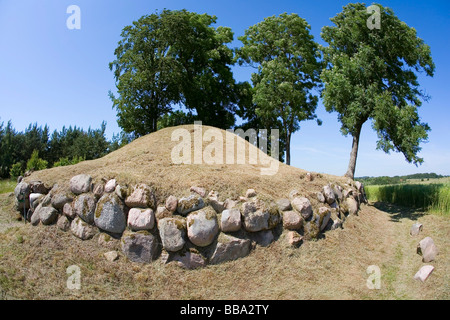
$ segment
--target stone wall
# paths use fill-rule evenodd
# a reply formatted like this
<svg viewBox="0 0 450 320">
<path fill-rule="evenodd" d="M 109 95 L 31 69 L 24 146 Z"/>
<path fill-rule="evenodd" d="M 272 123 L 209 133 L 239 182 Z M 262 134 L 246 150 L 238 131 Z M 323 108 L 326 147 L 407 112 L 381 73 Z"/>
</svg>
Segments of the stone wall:
<svg viewBox="0 0 450 320">
<path fill-rule="evenodd" d="M 304 241 L 317 238 L 324 232 L 342 227 L 347 215 L 357 215 L 360 204 L 366 202 L 364 189 L 361 183 L 350 181 L 341 186 L 337 183 L 330 183 L 314 194 L 314 203 L 320 203 L 315 209 L 311 204 L 311 200 L 295 190 L 290 191 L 289 198 L 281 199 L 268 199 L 258 195 L 257 188 L 247 190 L 246 194 L 236 199 L 221 199 L 217 191 L 212 190 L 208 193 L 204 188 L 194 186 L 190 188 L 191 196 L 178 198 L 174 195 L 158 200 L 154 190 L 148 185 L 144 183 L 131 186 L 121 185 L 114 179 L 94 183 L 90 175 L 80 174 L 70 180 L 68 189 L 55 185 L 47 188 L 43 181 L 19 182 L 15 189 L 16 207 L 20 212 L 25 212 L 26 218 L 33 226 L 57 224 L 60 229 L 71 233 L 76 237 L 88 241 L 100 232 L 102 238 L 109 237 L 119 239 L 122 252 L 130 261 L 146 263 L 159 259 L 166 263 L 174 261 L 184 268 L 192 269 L 235 259 L 247 256 L 256 245 L 265 246 L 279 239 L 284 232 L 287 244 L 297 247 Z"/>
</svg>

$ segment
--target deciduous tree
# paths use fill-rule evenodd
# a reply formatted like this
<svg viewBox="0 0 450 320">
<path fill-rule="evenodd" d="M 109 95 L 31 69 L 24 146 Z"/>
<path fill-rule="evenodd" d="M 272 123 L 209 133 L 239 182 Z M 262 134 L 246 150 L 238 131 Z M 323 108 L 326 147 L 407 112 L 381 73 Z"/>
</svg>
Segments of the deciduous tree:
<svg viewBox="0 0 450 320">
<path fill-rule="evenodd" d="M 380 29 L 367 27 L 367 21 L 371 15 L 363 3 L 345 5 L 342 12 L 330 19 L 336 25 L 323 27 L 322 38 L 330 45 L 322 48 L 324 59 L 327 64 L 321 75 L 324 85 L 322 96 L 325 107 L 328 112 L 337 112 L 343 134 L 353 136 L 352 149 L 346 177 L 354 178 L 360 135 L 363 124 L 371 119 L 373 128 L 378 134 L 377 148 L 387 152 L 394 150 L 403 154 L 408 162 L 420 165 L 424 160 L 418 156 L 421 142 L 427 140 L 430 127 L 419 118 L 418 109 L 427 97 L 419 88 L 417 73 L 423 71 L 426 75 L 433 76 L 435 68 L 431 55 L 430 47 L 418 36 L 416 30 L 399 19 L 390 8 L 377 5 L 380 10 Z"/>
</svg>

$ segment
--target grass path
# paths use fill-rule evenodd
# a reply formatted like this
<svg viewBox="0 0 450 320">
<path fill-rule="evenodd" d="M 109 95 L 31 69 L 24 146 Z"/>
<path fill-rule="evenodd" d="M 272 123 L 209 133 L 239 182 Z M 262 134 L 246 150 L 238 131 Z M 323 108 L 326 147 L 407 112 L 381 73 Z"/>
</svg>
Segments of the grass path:
<svg viewBox="0 0 450 320">
<path fill-rule="evenodd" d="M 111 263 L 104 260 L 103 253 L 110 250 L 99 246 L 95 238 L 90 241 L 82 241 L 52 226 L 47 227 L 41 226 L 35 227 L 15 221 L 12 206 L 12 197 L 0 194 L 0 285 L 7 295 L 23 299 L 223 299 L 290 299 L 450 299 L 449 274 L 450 221 L 446 217 L 431 215 L 399 207 L 377 203 L 363 207 L 358 216 L 348 217 L 344 229 L 325 233 L 324 239 L 304 243 L 300 248 L 295 249 L 286 245 L 284 234 L 276 242 L 265 248 L 258 247 L 246 258 L 196 270 L 184 270 L 174 265 L 163 265 L 157 261 L 151 264 L 143 265 L 130 262 L 121 254 L 118 261 Z M 432 236 L 440 252 L 436 261 L 430 263 L 437 269 L 424 284 L 412 279 L 423 264 L 416 250 L 417 243 L 425 236 Z M 82 274 L 82 288 L 78 291 L 71 291 L 66 288 L 66 268 L 74 264 L 80 266 Z M 369 265 L 377 265 L 381 272 L 381 289 L 370 290 L 366 285 L 368 275 L 366 271 Z M 425 225 L 422 234 L 412 238 L 409 233 L 410 226 L 417 221 Z"/>
</svg>

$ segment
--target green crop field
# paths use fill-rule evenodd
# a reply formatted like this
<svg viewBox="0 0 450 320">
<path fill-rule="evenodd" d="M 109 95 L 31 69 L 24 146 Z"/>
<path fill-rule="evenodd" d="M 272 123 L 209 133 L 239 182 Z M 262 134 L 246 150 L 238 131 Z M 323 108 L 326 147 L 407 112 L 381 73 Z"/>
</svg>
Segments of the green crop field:
<svg viewBox="0 0 450 320">
<path fill-rule="evenodd" d="M 377 185 L 365 187 L 367 197 L 369 201 L 378 202 L 386 202 L 414 208 L 422 209 L 434 214 L 447 216 L 450 215 L 450 183 L 430 183 L 427 181 L 424 183 L 419 183 L 418 181 L 415 183 L 395 185 L 377 186 Z"/>
<path fill-rule="evenodd" d="M 5 193 L 13 192 L 16 185 L 16 181 L 7 179 L 4 180 L 0 179 L 0 194 Z"/>
</svg>

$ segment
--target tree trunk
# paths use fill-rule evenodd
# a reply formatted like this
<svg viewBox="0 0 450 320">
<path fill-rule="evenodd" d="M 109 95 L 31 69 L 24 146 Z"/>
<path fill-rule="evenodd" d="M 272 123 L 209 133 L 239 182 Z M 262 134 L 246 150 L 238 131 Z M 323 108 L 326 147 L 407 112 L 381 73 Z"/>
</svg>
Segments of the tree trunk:
<svg viewBox="0 0 450 320">
<path fill-rule="evenodd" d="M 362 123 L 357 125 L 356 130 L 353 136 L 352 150 L 351 151 L 350 155 L 350 159 L 347 172 L 346 172 L 345 176 L 354 179 L 354 177 L 356 166 L 357 156 L 360 138 L 361 129 L 362 127 Z"/>
<path fill-rule="evenodd" d="M 291 134 L 287 129 L 286 138 L 286 164 L 289 165 L 290 165 L 290 144 Z"/>
</svg>

